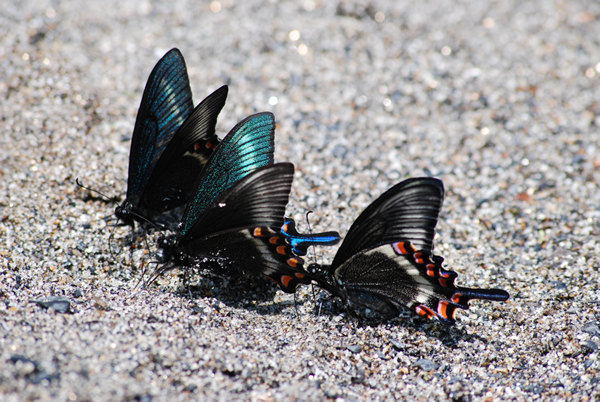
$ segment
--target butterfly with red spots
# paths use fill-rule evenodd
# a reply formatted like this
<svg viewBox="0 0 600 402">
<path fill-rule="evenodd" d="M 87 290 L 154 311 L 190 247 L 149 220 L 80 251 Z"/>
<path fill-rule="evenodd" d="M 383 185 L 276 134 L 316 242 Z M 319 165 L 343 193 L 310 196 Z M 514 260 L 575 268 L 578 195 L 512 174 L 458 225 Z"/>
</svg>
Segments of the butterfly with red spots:
<svg viewBox="0 0 600 402">
<path fill-rule="evenodd" d="M 307 269 L 311 277 L 319 286 L 340 297 L 348 310 L 357 315 L 368 318 L 387 319 L 398 315 L 402 308 L 408 308 L 420 315 L 429 318 L 436 317 L 446 323 L 454 323 L 456 308 L 467 309 L 469 300 L 482 299 L 494 301 L 506 301 L 510 295 L 502 289 L 480 289 L 455 286 L 456 272 L 442 268 L 443 258 L 433 254 L 433 240 L 438 217 L 443 202 L 444 188 L 440 180 L 432 178 L 412 178 L 395 185 L 367 207 L 350 228 L 331 265 L 327 266 L 311 264 Z"/>
</svg>

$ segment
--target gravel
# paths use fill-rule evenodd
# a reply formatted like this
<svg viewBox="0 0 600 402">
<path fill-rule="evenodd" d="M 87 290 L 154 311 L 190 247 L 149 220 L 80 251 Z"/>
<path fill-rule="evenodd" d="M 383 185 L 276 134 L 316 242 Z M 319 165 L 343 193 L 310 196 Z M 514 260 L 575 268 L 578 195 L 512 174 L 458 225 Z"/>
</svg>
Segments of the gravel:
<svg viewBox="0 0 600 402">
<path fill-rule="evenodd" d="M 0 395 L 2 400 L 245 399 L 259 400 L 372 399 L 599 399 L 600 267 L 600 148 L 600 5 L 594 1 L 370 1 L 177 1 L 160 3 L 132 0 L 79 2 L 30 0 L 4 4 L 0 22 Z M 447 192 L 435 246 L 465 286 L 502 287 L 512 295 L 508 303 L 474 302 L 470 310 L 458 312 L 458 324 L 452 328 L 408 314 L 375 326 L 349 317 L 338 302 L 305 286 L 293 298 L 259 279 L 246 286 L 240 280 L 207 276 L 191 278 L 194 286 L 186 289 L 175 271 L 147 290 L 136 287 L 145 263 L 155 260 L 153 236 L 145 243 L 139 232 L 131 249 L 129 229 L 106 224 L 115 207 L 76 187 L 75 178 L 111 197 L 125 195 L 130 136 L 145 81 L 155 62 L 173 46 L 185 55 L 196 103 L 225 82 L 231 91 L 217 128 L 221 136 L 246 115 L 268 109 L 277 117 L 276 160 L 294 162 L 297 171 L 288 212 L 305 231 L 304 214 L 310 209 L 313 230 L 339 230 L 343 235 L 361 210 L 390 186 L 409 176 L 431 175 L 443 179 Z M 321 250 L 309 260 L 330 261 L 336 249 Z"/>
</svg>

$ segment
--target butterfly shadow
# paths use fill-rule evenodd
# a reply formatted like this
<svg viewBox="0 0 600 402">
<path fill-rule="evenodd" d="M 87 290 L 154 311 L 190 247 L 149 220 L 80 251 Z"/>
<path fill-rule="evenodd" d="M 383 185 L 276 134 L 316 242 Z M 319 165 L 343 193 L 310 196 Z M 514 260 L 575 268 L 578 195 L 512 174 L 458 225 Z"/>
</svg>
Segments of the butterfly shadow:
<svg viewBox="0 0 600 402">
<path fill-rule="evenodd" d="M 264 302 L 272 301 L 277 291 L 276 287 L 264 277 L 253 275 L 240 274 L 234 275 L 221 275 L 204 272 L 199 274 L 186 272 L 179 273 L 180 283 L 175 292 L 178 296 L 192 300 L 205 297 L 213 297 L 230 307 L 243 308 L 255 311 L 262 315 L 273 314 L 272 310 L 268 306 L 264 306 Z"/>
<path fill-rule="evenodd" d="M 346 309 L 340 300 L 324 293 L 315 297 L 315 314 L 333 317 L 342 314 L 349 323 L 351 322 L 358 328 L 374 328 L 382 326 L 387 326 L 391 328 L 395 326 L 401 326 L 412 331 L 424 333 L 426 336 L 438 339 L 445 347 L 452 349 L 459 347 L 459 342 L 466 342 L 470 343 L 477 341 L 487 342 L 489 340 L 476 334 L 469 333 L 467 329 L 460 326 L 460 321 L 457 321 L 457 325 L 449 325 L 435 319 L 429 319 L 415 315 L 414 313 L 407 309 L 401 312 L 398 316 L 388 319 L 371 319 L 357 316 Z"/>
</svg>

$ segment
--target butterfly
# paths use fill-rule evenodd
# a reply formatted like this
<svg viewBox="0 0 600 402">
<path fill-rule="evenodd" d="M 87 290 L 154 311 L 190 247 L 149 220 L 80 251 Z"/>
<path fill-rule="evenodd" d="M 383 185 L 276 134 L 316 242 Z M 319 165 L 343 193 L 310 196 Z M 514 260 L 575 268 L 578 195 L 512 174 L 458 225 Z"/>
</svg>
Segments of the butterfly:
<svg viewBox="0 0 600 402">
<path fill-rule="evenodd" d="M 403 308 L 407 307 L 419 315 L 429 318 L 435 317 L 448 324 L 454 323 L 456 308 L 467 309 L 469 300 L 478 299 L 505 301 L 510 295 L 502 289 L 480 289 L 455 286 L 457 274 L 442 267 L 443 258 L 433 254 L 433 238 L 444 195 L 443 182 L 434 178 L 412 178 L 401 182 L 389 189 L 362 212 L 350 228 L 347 235 L 337 252 L 331 265 L 327 266 L 312 264 L 306 269 L 318 285 L 341 298 L 347 309 L 358 316 L 379 319 L 388 319 L 398 315 Z"/>
<path fill-rule="evenodd" d="M 158 62 L 149 76 L 138 111 L 131 142 L 127 190 L 126 198 L 115 210 L 115 216 L 125 224 L 132 225 L 134 221 L 151 222 L 154 216 L 183 205 L 189 197 L 194 182 L 190 178 L 196 177 L 219 142 L 215 134 L 215 127 L 218 114 L 224 106 L 228 90 L 227 86 L 222 86 L 193 108 L 191 89 L 184 60 L 179 50 L 175 48 L 165 54 Z"/>
<path fill-rule="evenodd" d="M 296 239 L 303 247 L 314 244 L 332 244 L 340 240 L 336 232 L 328 232 L 306 236 L 296 232 L 293 220 L 284 220 L 284 215 L 293 179 L 294 167 L 292 163 L 279 163 L 258 168 L 238 181 L 221 194 L 199 214 L 194 217 L 193 223 L 181 225 L 176 237 L 162 238 L 159 243 L 163 250 L 164 265 L 155 272 L 147 283 L 151 283 L 160 274 L 176 266 L 191 267 L 200 265 L 230 276 L 238 274 L 241 270 L 248 273 L 263 274 L 279 285 L 281 289 L 292 294 L 300 283 L 308 284 L 311 280 L 303 269 L 304 260 L 292 251 L 294 247 L 286 239 Z M 187 209 L 183 221 L 187 219 L 192 208 Z"/>
</svg>

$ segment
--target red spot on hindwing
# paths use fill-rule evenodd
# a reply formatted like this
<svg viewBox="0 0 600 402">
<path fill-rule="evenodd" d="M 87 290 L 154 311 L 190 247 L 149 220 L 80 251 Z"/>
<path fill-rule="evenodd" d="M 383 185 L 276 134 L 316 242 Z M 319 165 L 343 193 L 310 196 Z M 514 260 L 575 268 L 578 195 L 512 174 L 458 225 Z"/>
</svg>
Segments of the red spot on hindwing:
<svg viewBox="0 0 600 402">
<path fill-rule="evenodd" d="M 424 305 L 419 305 L 415 307 L 415 312 L 419 315 L 430 319 L 436 315 L 435 312 L 428 307 Z"/>
<path fill-rule="evenodd" d="M 413 254 L 413 256 L 414 260 L 419 264 L 424 264 L 423 253 L 421 252 L 417 252 Z"/>
<path fill-rule="evenodd" d="M 452 295 L 451 300 L 453 303 L 458 304 L 462 304 L 461 301 L 461 299 L 463 295 L 459 293 L 456 293 Z"/>
<path fill-rule="evenodd" d="M 406 242 L 401 241 L 392 244 L 392 247 L 396 253 L 400 255 L 404 255 L 409 254 L 409 253 L 406 246 Z"/>
</svg>

